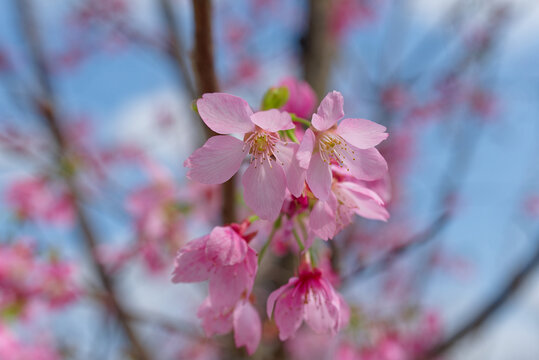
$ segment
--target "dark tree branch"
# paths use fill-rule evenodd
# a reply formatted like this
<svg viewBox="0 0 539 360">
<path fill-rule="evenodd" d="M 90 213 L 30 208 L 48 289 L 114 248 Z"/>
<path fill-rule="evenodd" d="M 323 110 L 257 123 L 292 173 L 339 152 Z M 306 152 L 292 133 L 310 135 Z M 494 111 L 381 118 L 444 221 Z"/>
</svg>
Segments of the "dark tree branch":
<svg viewBox="0 0 539 360">
<path fill-rule="evenodd" d="M 219 88 L 215 71 L 213 52 L 212 31 L 212 24 L 211 20 L 212 12 L 212 5 L 211 0 L 192 0 L 194 13 L 195 31 L 194 35 L 193 64 L 196 82 L 199 96 L 205 93 L 217 92 Z M 222 185 L 223 200 L 222 209 L 222 219 L 224 223 L 230 223 L 236 221 L 235 190 L 235 181 L 236 175 Z M 212 131 L 209 135 L 215 135 Z"/>
<path fill-rule="evenodd" d="M 317 95 L 320 99 L 326 94 L 334 48 L 334 44 L 330 41 L 329 26 L 329 20 L 331 9 L 331 1 L 327 0 L 309 0 L 309 6 L 308 27 L 304 39 L 303 57 L 304 75 L 305 80 L 311 85 Z"/>
<path fill-rule="evenodd" d="M 30 0 L 16 0 L 23 32 L 28 42 L 30 54 L 39 84 L 41 93 L 35 100 L 36 107 L 46 124 L 57 145 L 59 166 L 69 151 L 68 143 L 61 129 L 55 104 L 54 93 L 44 54 L 38 34 L 38 30 L 34 19 Z M 108 301 L 118 321 L 125 333 L 130 343 L 133 354 L 137 359 L 144 360 L 151 359 L 131 326 L 123 308 L 118 300 L 113 281 L 96 257 L 97 239 L 84 211 L 82 205 L 82 197 L 74 177 L 65 174 L 64 179 L 72 198 L 78 223 L 84 240 L 86 244 L 98 276 L 108 296 Z"/>
<path fill-rule="evenodd" d="M 219 88 L 215 71 L 213 51 L 213 45 L 212 36 L 213 32 L 212 25 L 212 5 L 211 0 L 192 0 L 194 13 L 195 29 L 195 37 L 193 53 L 193 63 L 198 91 L 200 95 L 211 92 L 216 92 Z"/>
<path fill-rule="evenodd" d="M 463 339 L 478 329 L 494 314 L 504 305 L 516 295 L 528 278 L 539 265 L 539 247 L 538 245 L 532 256 L 512 278 L 506 283 L 498 294 L 481 310 L 471 319 L 446 339 L 433 346 L 426 354 L 418 358 L 420 360 L 426 360 L 433 359 L 445 353 Z M 539 236 L 536 241 L 539 245 Z"/>
</svg>

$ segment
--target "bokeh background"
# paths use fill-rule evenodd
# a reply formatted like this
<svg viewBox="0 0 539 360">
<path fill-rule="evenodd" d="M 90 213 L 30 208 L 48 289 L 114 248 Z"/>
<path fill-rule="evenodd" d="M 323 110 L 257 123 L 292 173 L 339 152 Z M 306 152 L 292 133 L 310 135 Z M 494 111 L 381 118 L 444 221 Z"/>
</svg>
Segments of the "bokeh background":
<svg viewBox="0 0 539 360">
<path fill-rule="evenodd" d="M 356 241 L 342 258 L 343 294 L 367 315 L 401 321 L 404 313 L 434 313 L 445 335 L 457 330 L 494 299 L 539 247 L 538 227 L 539 211 L 539 41 L 539 8 L 535 0 L 397 0 L 333 0 L 322 10 L 328 25 L 324 34 L 313 39 L 309 22 L 318 1 L 268 0 L 214 0 L 212 13 L 215 66 L 221 91 L 241 96 L 257 109 L 266 90 L 289 77 L 309 80 L 319 97 L 334 89 L 344 93 L 346 115 L 369 119 L 388 126 L 390 136 L 382 150 L 390 166 L 393 189 L 389 223 L 358 221 L 339 244 Z M 195 313 L 205 294 L 204 285 L 172 285 L 169 276 L 178 245 L 207 232 L 217 221 L 214 189 L 197 189 L 186 183 L 183 160 L 204 141 L 203 128 L 190 103 L 198 96 L 191 62 L 194 34 L 192 3 L 186 0 L 7 0 L 0 3 L 0 239 L 4 248 L 18 242 L 30 244 L 39 259 L 62 259 L 70 264 L 77 298 L 56 310 L 39 303 L 23 314 L 11 306 L 2 312 L 2 333 L 10 332 L 24 344 L 51 344 L 68 359 L 127 359 L 124 334 L 93 290 L 99 282 L 76 220 L 24 219 L 10 200 L 13 184 L 29 178 L 59 179 L 57 154 L 37 101 L 43 92 L 21 8 L 29 7 L 54 95 L 56 111 L 77 159 L 75 170 L 66 165 L 60 171 L 73 171 L 86 196 L 82 206 L 98 239 L 102 261 L 114 276 L 119 300 L 138 318 L 131 320 L 156 359 L 197 358 L 186 353 L 194 344 L 204 344 Z M 516 292 L 473 333 L 454 345 L 446 355 L 448 359 L 533 360 L 539 358 L 539 274 L 531 271 Z M 177 213 L 180 222 L 172 240 L 154 250 L 140 246 L 140 230 L 131 201 L 133 193 L 163 177 L 175 186 L 182 204 L 192 208 Z M 354 272 L 364 259 L 375 258 L 412 240 L 420 240 L 374 271 Z"/>
</svg>

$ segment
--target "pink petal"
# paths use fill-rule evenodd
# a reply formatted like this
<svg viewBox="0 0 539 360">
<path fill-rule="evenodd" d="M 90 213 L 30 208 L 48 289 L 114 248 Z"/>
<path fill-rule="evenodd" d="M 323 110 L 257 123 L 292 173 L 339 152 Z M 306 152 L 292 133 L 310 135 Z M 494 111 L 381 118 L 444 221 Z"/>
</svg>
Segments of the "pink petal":
<svg viewBox="0 0 539 360">
<path fill-rule="evenodd" d="M 327 201 L 317 201 L 312 210 L 309 219 L 309 226 L 315 235 L 324 240 L 332 239 L 335 234 L 337 225 L 336 224 L 336 218 L 337 200 L 334 194 L 332 192 L 329 196 Z"/>
<path fill-rule="evenodd" d="M 247 302 L 239 302 L 236 306 L 233 315 L 234 336 L 236 347 L 245 346 L 249 355 L 253 355 L 257 348 L 260 342 L 262 329 L 261 321 L 258 313 L 251 303 Z"/>
<path fill-rule="evenodd" d="M 233 265 L 244 260 L 248 246 L 245 240 L 238 235 L 231 227 L 215 227 L 211 232 L 208 240 L 206 244 L 205 252 L 208 259 L 215 262 L 219 265 Z"/>
<path fill-rule="evenodd" d="M 321 157 L 318 151 L 313 154 L 311 159 L 307 173 L 306 181 L 314 195 L 320 200 L 325 201 L 329 196 L 331 186 L 332 178 L 332 174 L 328 163 L 324 162 Z"/>
<path fill-rule="evenodd" d="M 387 164 L 385 160 L 376 148 L 362 149 L 358 149 L 350 145 L 349 146 L 354 152 L 354 154 L 344 152 L 344 166 L 349 169 L 352 175 L 358 179 L 365 180 L 375 180 L 384 176 L 387 171 Z"/>
<path fill-rule="evenodd" d="M 190 169 L 187 174 L 187 178 L 206 184 L 220 184 L 230 179 L 238 170 L 245 156 L 243 149 L 244 143 L 241 141 L 231 136 L 218 135 L 210 138 L 202 147 L 198 149 L 185 161 L 184 166 Z"/>
<path fill-rule="evenodd" d="M 305 185 L 306 172 L 304 168 L 300 167 L 296 156 L 299 145 L 294 143 L 285 144 L 279 141 L 276 146 L 276 151 L 275 155 L 278 161 L 281 162 L 285 172 L 287 182 L 287 186 L 291 194 L 299 198 L 304 189 Z"/>
<path fill-rule="evenodd" d="M 276 219 L 282 207 L 284 201 L 286 189 L 286 177 L 283 169 L 281 165 L 274 161 L 270 164 L 267 160 L 257 166 L 252 163 L 245 172 L 242 178 L 244 190 L 244 199 L 246 204 L 262 219 L 272 221 Z"/>
<path fill-rule="evenodd" d="M 304 307 L 305 309 L 305 321 L 313 330 L 315 332 L 319 334 L 324 333 L 335 333 L 339 320 L 339 313 L 338 302 L 334 303 L 337 298 L 334 299 L 334 294 L 326 294 L 322 291 L 316 292 L 314 289 L 309 292 L 308 300 Z"/>
<path fill-rule="evenodd" d="M 197 317 L 202 319 L 202 326 L 207 336 L 212 336 L 216 334 L 225 334 L 232 330 L 233 323 L 232 320 L 232 311 L 228 309 L 224 310 L 216 309 L 213 307 L 209 297 L 204 300 L 197 312 Z"/>
<path fill-rule="evenodd" d="M 330 128 L 336 124 L 338 120 L 344 116 L 344 112 L 343 107 L 344 101 L 341 93 L 336 91 L 328 93 L 319 106 L 316 114 L 313 115 L 312 120 L 312 124 L 316 129 L 320 131 L 324 131 Z"/>
<path fill-rule="evenodd" d="M 366 218 L 376 220 L 386 221 L 389 219 L 390 215 L 387 210 L 384 206 L 377 203 L 371 199 L 365 198 L 361 199 L 357 199 L 358 207 L 355 212 L 359 215 Z"/>
<path fill-rule="evenodd" d="M 337 293 L 338 300 L 339 304 L 339 314 L 338 329 L 344 328 L 348 326 L 350 318 L 350 309 L 348 305 L 340 294 Z"/>
<path fill-rule="evenodd" d="M 285 112 L 281 112 L 275 109 L 271 109 L 266 111 L 260 111 L 255 113 L 250 117 L 252 122 L 261 128 L 267 131 L 272 132 L 276 132 L 282 130 L 286 130 L 295 128 L 295 126 L 292 122 L 291 118 L 289 114 Z"/>
<path fill-rule="evenodd" d="M 311 129 L 307 129 L 303 137 L 296 155 L 299 164 L 302 168 L 307 169 L 311 160 L 312 155 L 315 143 L 315 135 Z"/>
<path fill-rule="evenodd" d="M 175 267 L 174 267 L 172 280 L 174 283 L 183 282 L 198 282 L 207 280 L 209 278 L 212 267 L 212 262 L 207 260 L 204 249 L 209 236 L 207 236 L 196 239 L 189 242 L 179 250 L 178 254 L 175 259 Z"/>
<path fill-rule="evenodd" d="M 275 322 L 279 330 L 279 337 L 282 342 L 294 335 L 302 323 L 304 310 L 303 295 L 300 291 L 290 290 L 278 299 L 275 306 L 274 315 Z"/>
<path fill-rule="evenodd" d="M 386 127 L 366 119 L 344 119 L 339 124 L 335 132 L 352 145 L 360 149 L 367 149 L 375 146 L 388 137 L 388 133 L 385 133 Z"/>
<path fill-rule="evenodd" d="M 210 276 L 209 287 L 209 296 L 214 307 L 221 309 L 234 306 L 239 299 L 250 294 L 254 281 L 254 274 L 251 274 L 247 271 L 245 262 L 230 266 L 225 266 L 216 268 L 215 273 Z"/>
<path fill-rule="evenodd" d="M 284 292 L 292 286 L 294 285 L 294 283 L 299 279 L 295 277 L 292 278 L 290 278 L 288 283 L 287 284 L 282 286 L 271 293 L 268 298 L 267 301 L 266 309 L 268 318 L 271 319 L 273 315 L 275 304 L 276 302 Z"/>
<path fill-rule="evenodd" d="M 385 205 L 383 199 L 374 191 L 360 184 L 355 183 L 346 181 L 347 182 L 340 182 L 338 185 L 339 187 L 344 189 L 361 195 L 362 197 L 370 199 L 381 205 Z"/>
<path fill-rule="evenodd" d="M 206 93 L 202 98 L 197 101 L 197 105 L 198 111 L 202 119 L 210 129 L 220 134 L 242 133 L 246 133 L 255 129 L 250 117 L 253 113 L 246 101 L 238 97 L 232 95 L 221 93 Z"/>
</svg>

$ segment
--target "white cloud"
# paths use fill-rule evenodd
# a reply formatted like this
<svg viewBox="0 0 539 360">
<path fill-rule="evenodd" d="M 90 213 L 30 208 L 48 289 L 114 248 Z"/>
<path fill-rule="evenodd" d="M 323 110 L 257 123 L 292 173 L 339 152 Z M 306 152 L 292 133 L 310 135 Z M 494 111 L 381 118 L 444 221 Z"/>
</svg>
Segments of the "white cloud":
<svg viewBox="0 0 539 360">
<path fill-rule="evenodd" d="M 132 99 L 113 116 L 112 124 L 118 124 L 117 130 L 112 133 L 119 135 L 121 141 L 137 145 L 152 155 L 164 161 L 178 161 L 185 158 L 198 143 L 198 126 L 194 122 L 191 106 L 177 90 L 167 88 Z M 168 127 L 160 127 L 159 123 L 164 116 L 170 124 Z"/>
</svg>

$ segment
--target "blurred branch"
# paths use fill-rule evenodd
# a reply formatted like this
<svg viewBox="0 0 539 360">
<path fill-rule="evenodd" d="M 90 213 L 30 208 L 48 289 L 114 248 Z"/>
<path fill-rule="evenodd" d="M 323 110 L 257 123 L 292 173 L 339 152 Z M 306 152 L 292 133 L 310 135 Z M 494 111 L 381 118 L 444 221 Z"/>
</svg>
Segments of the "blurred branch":
<svg viewBox="0 0 539 360">
<path fill-rule="evenodd" d="M 201 336 L 194 331 L 193 331 L 196 327 L 195 325 L 184 321 L 173 319 L 165 315 L 151 311 L 136 309 L 138 310 L 129 309 L 125 309 L 126 318 L 132 321 L 147 325 L 152 324 L 156 325 L 166 330 L 177 332 L 187 337 L 196 338 Z M 89 299 L 91 299 L 103 305 L 108 305 L 109 303 L 108 295 L 92 284 L 88 284 L 88 287 L 85 293 Z"/>
<path fill-rule="evenodd" d="M 195 30 L 194 34 L 193 65 L 198 92 L 199 97 L 205 93 L 218 92 L 218 84 L 215 70 L 213 52 L 211 15 L 212 15 L 212 5 L 211 0 L 192 0 L 194 15 Z M 235 180 L 236 176 L 234 176 L 222 185 L 223 204 L 222 205 L 222 219 L 224 223 L 230 223 L 236 221 L 235 190 Z M 215 135 L 212 131 L 209 135 Z"/>
<path fill-rule="evenodd" d="M 370 263 L 365 263 L 361 264 L 351 272 L 342 278 L 342 286 L 345 286 L 358 275 L 369 272 L 372 274 L 385 270 L 390 265 L 397 259 L 414 249 L 428 242 L 436 237 L 448 224 L 451 216 L 450 212 L 446 211 L 432 222 L 425 230 L 407 240 L 401 245 L 397 246 L 389 251 L 380 258 Z"/>
<path fill-rule="evenodd" d="M 332 56 L 334 51 L 332 42 L 330 41 L 329 26 L 329 18 L 331 14 L 331 1 L 327 0 L 309 0 L 309 6 L 308 27 L 304 39 L 303 57 L 304 73 L 304 78 L 311 86 L 320 99 L 326 94 L 331 65 Z"/>
<path fill-rule="evenodd" d="M 187 89 L 191 98 L 194 99 L 197 97 L 196 91 L 190 77 L 188 66 L 185 59 L 184 52 L 185 48 L 182 40 L 178 33 L 179 26 L 177 17 L 175 16 L 173 6 L 170 0 L 159 0 L 159 5 L 165 24 L 169 42 L 168 49 L 167 47 L 168 53 L 176 66 L 177 73 L 181 84 L 185 86 Z M 208 131 L 212 131 L 200 122 L 208 138 L 211 134 Z"/>
<path fill-rule="evenodd" d="M 427 353 L 419 358 L 421 360 L 427 360 L 436 358 L 449 350 L 467 336 L 477 330 L 494 314 L 504 305 L 516 295 L 528 278 L 539 265 L 539 246 L 538 244 L 532 256 L 522 267 L 519 271 L 514 274 L 510 281 L 506 283 L 498 294 L 481 310 L 473 317 L 450 336 L 446 339 L 433 346 Z M 536 242 L 539 244 L 539 236 Z"/>
<path fill-rule="evenodd" d="M 31 58 L 42 93 L 34 100 L 37 110 L 44 120 L 58 147 L 58 166 L 63 162 L 68 152 L 68 143 L 63 133 L 59 123 L 52 84 L 47 68 L 47 64 L 38 34 L 38 29 L 33 17 L 32 6 L 30 0 L 16 0 L 23 32 L 27 40 Z M 104 268 L 96 257 L 97 239 L 82 207 L 82 197 L 74 177 L 66 174 L 64 180 L 69 189 L 77 218 L 84 240 L 88 248 L 94 266 L 118 321 L 125 333 L 131 345 L 131 349 L 136 359 L 147 360 L 151 359 L 129 323 L 125 312 L 117 298 L 112 278 L 109 277 Z"/>
</svg>

